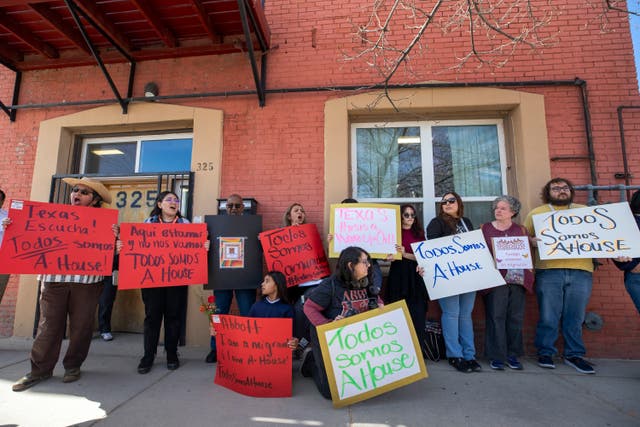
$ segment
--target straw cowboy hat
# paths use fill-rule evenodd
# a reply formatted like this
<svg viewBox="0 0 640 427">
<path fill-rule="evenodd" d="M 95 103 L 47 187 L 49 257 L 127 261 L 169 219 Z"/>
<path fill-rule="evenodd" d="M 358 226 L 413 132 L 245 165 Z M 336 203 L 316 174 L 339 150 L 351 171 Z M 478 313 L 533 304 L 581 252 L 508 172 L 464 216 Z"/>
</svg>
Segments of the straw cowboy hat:
<svg viewBox="0 0 640 427">
<path fill-rule="evenodd" d="M 71 186 L 79 185 L 83 185 L 90 188 L 101 197 L 104 203 L 109 204 L 111 203 L 112 199 L 111 195 L 105 186 L 101 182 L 91 178 L 83 177 L 79 179 L 77 178 L 69 178 L 63 178 L 63 182 L 64 182 Z"/>
</svg>

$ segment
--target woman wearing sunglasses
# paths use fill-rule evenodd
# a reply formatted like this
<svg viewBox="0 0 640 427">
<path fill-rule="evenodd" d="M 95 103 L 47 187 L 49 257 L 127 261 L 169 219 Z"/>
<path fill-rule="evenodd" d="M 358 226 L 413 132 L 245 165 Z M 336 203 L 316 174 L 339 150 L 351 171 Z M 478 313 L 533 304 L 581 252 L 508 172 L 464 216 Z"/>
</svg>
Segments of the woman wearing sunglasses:
<svg viewBox="0 0 640 427">
<path fill-rule="evenodd" d="M 438 299 L 442 312 L 441 320 L 447 355 L 450 364 L 460 372 L 467 372 L 480 371 L 481 367 L 475 359 L 475 352 L 473 326 L 471 315 L 475 300 L 475 291 Z M 464 207 L 460 196 L 453 191 L 445 193 L 440 202 L 438 214 L 429 224 L 427 228 L 427 236 L 429 240 L 466 232 L 473 230 L 473 226 L 470 220 L 464 216 Z"/>
<path fill-rule="evenodd" d="M 402 259 L 391 262 L 388 278 L 388 298 L 390 303 L 404 299 L 406 303 L 421 346 L 425 344 L 425 322 L 428 305 L 428 297 L 423 279 L 417 271 L 417 265 L 416 258 L 411 247 L 412 243 L 424 241 L 425 235 L 413 206 L 407 204 L 400 207 L 401 215 L 402 245 L 396 245 L 396 249 L 402 254 Z M 425 354 L 424 348 L 422 348 L 423 354 Z"/>
</svg>

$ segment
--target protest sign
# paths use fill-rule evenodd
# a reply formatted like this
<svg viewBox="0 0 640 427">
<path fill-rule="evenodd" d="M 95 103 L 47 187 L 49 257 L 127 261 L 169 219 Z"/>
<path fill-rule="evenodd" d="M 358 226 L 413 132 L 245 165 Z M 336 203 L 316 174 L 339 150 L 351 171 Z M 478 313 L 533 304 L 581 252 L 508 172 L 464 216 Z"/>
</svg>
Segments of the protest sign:
<svg viewBox="0 0 640 427">
<path fill-rule="evenodd" d="M 640 257 L 640 234 L 632 213 L 627 203 L 609 204 L 572 209 L 558 210 L 535 215 L 532 218 L 537 237 L 541 239 L 538 243 L 538 251 L 540 259 L 595 258 L 615 258 L 620 256 L 635 257 Z"/>
<path fill-rule="evenodd" d="M 259 236 L 263 249 L 267 270 L 275 270 L 284 273 L 287 279 L 287 287 L 293 286 L 330 275 L 330 270 L 321 239 L 314 224 L 305 224 L 298 226 L 291 226 L 263 232 Z"/>
<path fill-rule="evenodd" d="M 211 249 L 208 254 L 209 262 L 208 285 L 204 288 L 217 290 L 240 289 L 256 289 L 262 281 L 262 253 L 258 236 L 262 229 L 262 217 L 257 215 L 206 215 L 205 221 L 211 242 Z"/>
<path fill-rule="evenodd" d="M 504 236 L 502 237 L 494 237 L 492 240 L 496 265 L 497 269 L 529 269 L 533 268 L 529 240 L 527 236 Z"/>
<path fill-rule="evenodd" d="M 207 252 L 204 245 L 207 239 L 206 228 L 205 224 L 195 224 L 175 223 L 170 224 L 156 223 L 122 223 L 120 230 L 120 238 L 123 243 L 119 261 L 119 289 L 149 288 L 182 285 L 203 284 L 207 282 Z"/>
<path fill-rule="evenodd" d="M 365 400 L 419 380 L 428 376 L 419 344 L 405 301 L 402 300 L 391 304 L 350 317 L 318 326 L 317 330 L 334 406 L 341 407 Z"/>
<path fill-rule="evenodd" d="M 216 331 L 217 353 L 217 363 L 215 383 L 247 396 L 262 397 L 290 397 L 292 393 L 292 351 L 287 345 L 287 341 L 292 335 L 292 319 L 284 318 L 251 318 L 228 315 L 212 315 L 213 325 Z"/>
<path fill-rule="evenodd" d="M 393 254 L 395 259 L 402 259 L 396 248 L 396 244 L 401 245 L 401 230 L 400 209 L 398 205 L 366 203 L 353 203 L 349 204 L 331 204 L 330 233 L 334 236 L 329 245 L 330 257 L 337 257 L 344 248 L 351 246 L 357 246 L 363 248 L 374 258 L 385 258 L 389 254 Z"/>
<path fill-rule="evenodd" d="M 8 215 L 12 222 L 6 229 L 0 252 L 0 273 L 98 275 L 111 275 L 115 244 L 115 238 L 112 225 L 117 224 L 118 210 L 66 205 L 20 200 L 11 200 Z"/>
<path fill-rule="evenodd" d="M 500 273 L 495 267 L 494 260 L 489 251 L 481 230 L 473 231 L 421 242 L 413 243 L 412 247 L 418 264 L 425 269 L 423 277 L 430 299 L 434 300 L 445 297 L 493 287 L 506 284 Z"/>
</svg>

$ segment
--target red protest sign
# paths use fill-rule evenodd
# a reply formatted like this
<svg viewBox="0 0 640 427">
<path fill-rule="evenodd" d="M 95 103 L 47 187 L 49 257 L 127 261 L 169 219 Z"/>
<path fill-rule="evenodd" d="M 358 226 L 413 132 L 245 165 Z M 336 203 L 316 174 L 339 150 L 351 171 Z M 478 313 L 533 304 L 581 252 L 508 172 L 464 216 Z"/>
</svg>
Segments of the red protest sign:
<svg viewBox="0 0 640 427">
<path fill-rule="evenodd" d="M 207 284 L 207 255 L 205 245 L 207 233 L 205 224 L 122 223 L 120 230 L 120 238 L 123 244 L 120 254 L 119 267 L 119 279 L 118 288 L 123 289 L 150 288 L 168 286 L 200 284 Z"/>
<path fill-rule="evenodd" d="M 118 210 L 89 207 L 85 207 L 18 200 L 11 200 L 8 215 L 12 222 L 6 229 L 0 252 L 0 273 L 39 274 L 106 275 L 111 275 L 115 241 L 112 225 L 117 223 Z"/>
<path fill-rule="evenodd" d="M 287 278 L 287 286 L 289 287 L 330 275 L 329 267 L 320 236 L 315 225 L 311 224 L 305 224 L 300 226 L 291 226 L 267 231 L 260 233 L 259 238 L 262 245 L 268 270 L 276 270 L 284 273 Z"/>
<path fill-rule="evenodd" d="M 213 324 L 216 331 L 217 352 L 218 356 L 215 383 L 247 396 L 262 397 L 290 397 L 292 393 L 292 351 L 287 345 L 287 340 L 291 337 L 292 325 L 292 319 L 286 318 L 251 318 L 227 315 L 213 315 Z"/>
</svg>

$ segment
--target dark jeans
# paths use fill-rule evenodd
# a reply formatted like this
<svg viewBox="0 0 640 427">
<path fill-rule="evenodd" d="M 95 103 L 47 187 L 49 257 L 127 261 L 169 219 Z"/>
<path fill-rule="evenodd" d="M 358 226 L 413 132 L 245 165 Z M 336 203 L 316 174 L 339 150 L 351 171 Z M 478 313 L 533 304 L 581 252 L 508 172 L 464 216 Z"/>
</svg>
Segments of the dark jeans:
<svg viewBox="0 0 640 427">
<path fill-rule="evenodd" d="M 113 279 L 111 275 L 104 278 L 104 287 L 99 300 L 98 313 L 99 333 L 112 332 L 111 323 L 111 319 L 114 302 L 117 294 L 117 287 L 113 285 Z"/>
<path fill-rule="evenodd" d="M 0 304 L 2 301 L 2 299 L 8 283 L 10 276 L 11 275 L 5 274 L 0 274 Z"/>
<path fill-rule="evenodd" d="M 150 288 L 141 290 L 143 300 L 145 307 L 144 334 L 144 357 L 152 360 L 156 353 L 159 339 L 161 325 L 164 317 L 164 346 L 168 357 L 172 358 L 176 356 L 179 337 L 182 324 L 181 317 L 184 301 L 186 300 L 187 286 L 171 286 L 173 287 Z"/>
<path fill-rule="evenodd" d="M 310 332 L 311 339 L 310 343 L 314 359 L 314 363 L 312 366 L 312 377 L 320 394 L 327 399 L 331 399 L 331 394 L 328 377 L 325 369 L 318 337 L 315 326 L 311 325 Z"/>
<path fill-rule="evenodd" d="M 67 315 L 69 319 L 69 345 L 63 361 L 64 369 L 80 368 L 87 356 L 91 342 L 93 333 L 94 318 L 99 297 L 102 290 L 102 283 L 92 284 L 84 284 L 51 282 L 53 283 L 42 283 L 40 298 L 40 317 L 37 334 L 31 350 L 31 373 L 34 377 L 52 373 L 58 359 L 64 335 Z"/>
<path fill-rule="evenodd" d="M 486 320 L 485 343 L 485 353 L 489 359 L 504 361 L 509 357 L 518 357 L 524 354 L 522 329 L 524 316 L 525 302 L 525 288 L 520 285 L 505 285 L 493 288 L 485 297 Z"/>
<path fill-rule="evenodd" d="M 220 314 L 229 314 L 234 293 L 236 298 L 236 302 L 241 316 L 247 316 L 251 307 L 256 301 L 256 289 L 237 289 L 235 290 L 215 290 L 214 294 L 216 301 L 216 305 Z M 211 335 L 210 346 L 212 350 L 216 350 L 216 344 L 215 337 Z"/>
</svg>

